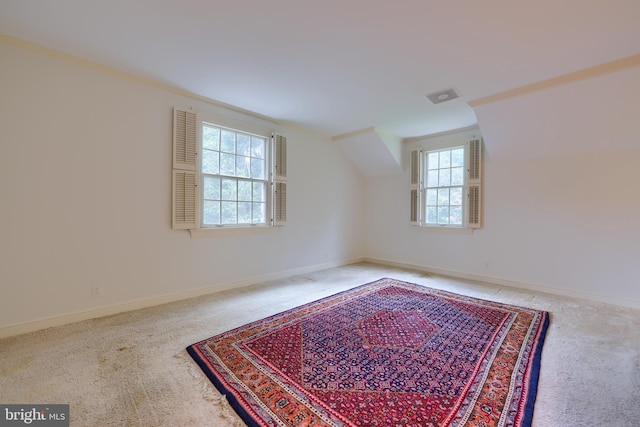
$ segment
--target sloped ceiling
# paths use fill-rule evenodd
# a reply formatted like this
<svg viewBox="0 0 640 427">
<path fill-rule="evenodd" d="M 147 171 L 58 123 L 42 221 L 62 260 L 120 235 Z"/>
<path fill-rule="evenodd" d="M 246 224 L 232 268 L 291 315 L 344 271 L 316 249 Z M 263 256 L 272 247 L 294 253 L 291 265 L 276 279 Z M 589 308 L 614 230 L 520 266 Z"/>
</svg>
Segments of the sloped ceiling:
<svg viewBox="0 0 640 427">
<path fill-rule="evenodd" d="M 0 34 L 65 53 L 336 138 L 365 129 L 376 129 L 400 138 L 422 136 L 475 125 L 478 121 L 470 102 L 640 53 L 638 22 L 640 2 L 636 0 L 585 1 L 581 0 L 538 0 L 534 2 L 472 1 L 444 1 L 330 0 L 318 2 L 246 0 L 242 1 L 96 0 L 3 0 L 0 4 Z M 377 131 L 370 133 L 370 164 L 360 167 L 366 175 L 373 170 L 387 170 L 387 161 L 395 157 Z M 435 106 L 424 95 L 453 87 L 461 97 Z M 366 143 L 360 135 L 352 143 L 356 146 Z M 386 151 L 384 161 L 373 153 Z"/>
<path fill-rule="evenodd" d="M 392 175 L 402 173 L 402 142 L 399 137 L 383 130 L 374 127 L 334 137 L 333 140 L 338 143 L 343 151 L 365 176 L 377 176 Z"/>
<path fill-rule="evenodd" d="M 634 62 L 636 66 L 623 67 L 600 75 L 592 75 L 587 78 L 570 81 L 515 96 L 484 103 L 475 107 L 483 135 L 492 161 L 502 162 L 555 157 L 565 157 L 580 153 L 590 153 L 621 150 L 640 147 L 640 136 L 637 125 L 640 114 L 640 54 Z M 582 179 L 576 175 L 575 180 Z"/>
</svg>

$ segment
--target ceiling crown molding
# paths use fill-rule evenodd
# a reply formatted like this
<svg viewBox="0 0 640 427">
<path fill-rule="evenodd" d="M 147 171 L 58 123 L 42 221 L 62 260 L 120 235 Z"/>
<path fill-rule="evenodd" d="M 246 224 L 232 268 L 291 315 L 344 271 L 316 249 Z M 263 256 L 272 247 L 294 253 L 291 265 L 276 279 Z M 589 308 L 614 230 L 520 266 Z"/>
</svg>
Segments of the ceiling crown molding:
<svg viewBox="0 0 640 427">
<path fill-rule="evenodd" d="M 474 108 L 478 106 L 487 104 L 519 96 L 552 87 L 559 86 L 575 82 L 581 80 L 587 79 L 633 67 L 640 66 L 640 54 L 636 54 L 628 57 L 602 64 L 542 81 L 509 90 L 474 100 L 468 102 L 468 105 Z"/>
</svg>

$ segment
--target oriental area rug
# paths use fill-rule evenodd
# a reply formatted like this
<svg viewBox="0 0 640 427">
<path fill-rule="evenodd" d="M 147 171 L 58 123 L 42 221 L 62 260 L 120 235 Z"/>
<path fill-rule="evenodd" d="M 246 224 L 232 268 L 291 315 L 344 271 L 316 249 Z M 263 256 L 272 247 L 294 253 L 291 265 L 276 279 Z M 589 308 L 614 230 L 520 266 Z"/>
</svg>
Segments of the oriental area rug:
<svg viewBox="0 0 640 427">
<path fill-rule="evenodd" d="M 187 351 L 248 426 L 378 426 L 530 426 L 536 394 L 542 348 L 549 321 L 547 312 L 478 299 L 388 278 L 384 278 L 249 324 L 191 345 Z"/>
</svg>

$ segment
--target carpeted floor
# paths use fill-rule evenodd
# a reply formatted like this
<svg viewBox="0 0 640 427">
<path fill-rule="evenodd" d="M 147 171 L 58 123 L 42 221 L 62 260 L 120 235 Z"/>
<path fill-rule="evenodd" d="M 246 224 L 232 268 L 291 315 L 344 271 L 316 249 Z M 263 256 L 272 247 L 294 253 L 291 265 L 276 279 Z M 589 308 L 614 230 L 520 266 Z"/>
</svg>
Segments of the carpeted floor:
<svg viewBox="0 0 640 427">
<path fill-rule="evenodd" d="M 608 305 L 491 285 L 432 276 L 417 272 L 363 263 L 304 275 L 152 308 L 73 324 L 0 340 L 0 403 L 70 403 L 71 426 L 232 426 L 239 420 L 234 414 L 226 412 L 217 395 L 203 379 L 198 369 L 185 355 L 184 348 L 192 343 L 253 321 L 383 277 L 389 277 L 476 297 L 550 311 L 551 321 L 543 351 L 541 372 L 533 423 L 537 427 L 570 426 L 639 426 L 640 409 L 640 311 Z"/>
</svg>

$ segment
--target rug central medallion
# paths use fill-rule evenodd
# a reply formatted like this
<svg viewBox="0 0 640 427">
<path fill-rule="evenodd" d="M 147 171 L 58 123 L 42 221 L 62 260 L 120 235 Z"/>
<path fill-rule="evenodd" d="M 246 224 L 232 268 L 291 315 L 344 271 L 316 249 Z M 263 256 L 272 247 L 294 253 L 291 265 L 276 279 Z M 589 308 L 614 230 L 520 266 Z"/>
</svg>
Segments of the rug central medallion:
<svg viewBox="0 0 640 427">
<path fill-rule="evenodd" d="M 536 378 L 539 361 L 540 337 L 546 326 L 546 313 L 461 296 L 391 279 L 382 280 L 314 302 L 195 344 L 188 350 L 220 390 L 230 394 L 229 401 L 251 426 L 395 426 L 529 425 L 531 413 L 526 406 L 533 374 Z"/>
<path fill-rule="evenodd" d="M 363 340 L 363 348 L 368 349 L 373 346 L 391 348 L 417 350 L 423 346 L 432 336 L 441 329 L 438 325 L 432 322 L 424 312 L 415 310 L 410 311 L 404 310 L 393 310 L 385 309 L 377 312 L 357 323 L 357 329 Z"/>
</svg>

